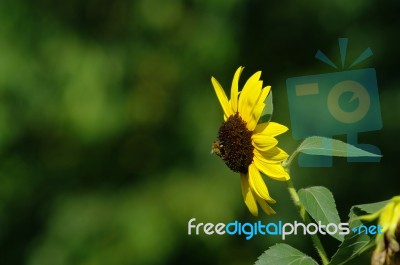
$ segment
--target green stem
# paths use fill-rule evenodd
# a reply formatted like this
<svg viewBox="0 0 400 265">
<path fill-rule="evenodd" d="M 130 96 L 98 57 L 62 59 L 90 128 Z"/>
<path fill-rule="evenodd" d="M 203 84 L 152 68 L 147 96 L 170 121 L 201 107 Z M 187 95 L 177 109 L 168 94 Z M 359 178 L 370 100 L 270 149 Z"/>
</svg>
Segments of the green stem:
<svg viewBox="0 0 400 265">
<path fill-rule="evenodd" d="M 299 152 L 297 148 L 286 160 L 282 162 L 282 166 L 286 169 L 285 170 L 289 172 L 290 166 L 294 159 L 298 154 Z"/>
<path fill-rule="evenodd" d="M 310 218 L 300 200 L 297 192 L 293 185 L 292 181 L 288 179 L 287 184 L 288 190 L 292 198 L 294 203 L 298 209 L 301 217 L 306 224 L 308 224 L 311 222 Z M 310 235 L 314 245 L 315 246 L 323 264 L 326 265 L 329 263 L 329 260 L 322 244 L 317 234 L 312 234 L 314 235 Z"/>
</svg>

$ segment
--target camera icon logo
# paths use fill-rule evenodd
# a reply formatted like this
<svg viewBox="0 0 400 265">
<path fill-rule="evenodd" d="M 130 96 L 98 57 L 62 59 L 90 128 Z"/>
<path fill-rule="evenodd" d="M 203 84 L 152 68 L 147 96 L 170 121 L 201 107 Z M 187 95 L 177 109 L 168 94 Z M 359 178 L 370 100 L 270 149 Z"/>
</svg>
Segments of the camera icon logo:
<svg viewBox="0 0 400 265">
<path fill-rule="evenodd" d="M 348 143 L 367 151 L 377 154 L 381 153 L 379 148 L 373 145 L 358 143 L 358 133 L 374 131 L 382 129 L 382 123 L 376 73 L 374 68 L 355 70 L 348 70 L 331 73 L 298 77 L 288 78 L 286 82 L 288 95 L 292 132 L 294 139 L 299 140 L 315 135 L 327 137 L 333 137 L 339 135 L 346 135 Z M 317 157 L 300 154 L 299 159 L 300 166 L 310 167 L 314 166 L 327 167 L 332 166 L 332 157 L 321 156 Z M 381 157 L 360 157 L 358 158 L 348 158 L 348 162 L 379 162 Z M 342 68 L 344 64 L 347 43 L 347 39 L 339 39 L 339 44 L 342 57 Z M 372 55 L 372 51 L 368 48 L 350 67 L 355 65 Z M 322 52 L 318 51 L 316 57 L 324 62 L 337 68 Z"/>
<path fill-rule="evenodd" d="M 328 95 L 328 109 L 331 115 L 337 120 L 344 123 L 355 123 L 359 121 L 364 118 L 368 111 L 370 107 L 370 97 L 367 90 L 359 83 L 351 80 L 347 80 L 339 83 L 334 86 Z M 359 99 L 359 103 L 357 108 L 353 111 L 347 112 L 341 108 L 337 108 L 338 103 L 341 96 L 347 92 L 354 94 L 350 100 L 351 103 L 355 99 Z"/>
</svg>

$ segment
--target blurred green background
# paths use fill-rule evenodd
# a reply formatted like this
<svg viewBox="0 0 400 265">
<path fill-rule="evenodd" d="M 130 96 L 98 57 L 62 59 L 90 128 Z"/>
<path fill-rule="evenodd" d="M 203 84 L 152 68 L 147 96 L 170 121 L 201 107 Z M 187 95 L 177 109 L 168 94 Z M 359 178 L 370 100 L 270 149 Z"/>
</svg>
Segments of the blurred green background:
<svg viewBox="0 0 400 265">
<path fill-rule="evenodd" d="M 290 120 L 285 83 L 289 77 L 332 72 L 336 70 L 314 59 L 315 50 L 322 49 L 334 62 L 339 62 L 337 37 L 349 37 L 349 60 L 354 60 L 366 47 L 371 47 L 375 55 L 357 68 L 376 67 L 384 128 L 380 131 L 360 134 L 361 141 L 379 146 L 384 156 L 381 163 L 348 163 L 343 159 L 335 159 L 333 168 L 294 168 L 292 177 L 296 186 L 325 185 L 334 193 L 341 217 L 345 220 L 351 205 L 388 199 L 399 192 L 399 177 L 397 173 L 400 97 L 398 67 L 399 51 L 400 3 L 394 0 L 378 1 L 263 1 L 181 0 L 49 1 L 1 0 L 0 5 L 0 264 L 56 265 L 157 264 L 252 264 L 267 247 L 282 240 L 272 237 L 257 237 L 248 241 L 239 236 L 187 236 L 187 221 L 194 217 L 200 222 L 257 221 L 248 212 L 242 200 L 238 175 L 230 171 L 219 158 L 209 153 L 222 119 L 222 112 L 209 80 L 214 75 L 229 90 L 233 73 L 239 65 L 246 66 L 241 82 L 258 70 L 262 70 L 264 83 L 272 85 L 275 110 L 273 120 L 290 126 Z M 284 185 L 267 179 L 271 194 L 277 200 L 275 216 L 260 215 L 262 222 L 290 221 L 298 218 Z M 287 242 L 304 251 L 316 256 L 307 237 L 290 237 Z M 280 145 L 290 153 L 298 143 L 288 133 L 280 138 Z M 331 255 L 338 244 L 333 239 L 323 238 Z M 357 262 L 368 262 L 367 254 Z"/>
</svg>

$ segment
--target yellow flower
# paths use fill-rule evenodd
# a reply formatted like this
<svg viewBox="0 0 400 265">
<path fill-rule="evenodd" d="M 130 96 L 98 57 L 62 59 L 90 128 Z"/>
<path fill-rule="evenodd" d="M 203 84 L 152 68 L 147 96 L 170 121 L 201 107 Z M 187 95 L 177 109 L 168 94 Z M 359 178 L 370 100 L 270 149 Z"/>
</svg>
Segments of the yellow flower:
<svg viewBox="0 0 400 265">
<path fill-rule="evenodd" d="M 239 67 L 236 72 L 233 79 L 231 89 L 231 96 L 229 101 L 222 87 L 214 77 L 210 78 L 224 113 L 224 120 L 218 132 L 218 136 L 212 147 L 214 153 L 221 157 L 229 168 L 234 171 L 240 173 L 242 193 L 245 203 L 250 211 L 254 216 L 258 215 L 258 204 L 266 214 L 274 214 L 275 212 L 268 203 L 275 203 L 275 200 L 271 198 L 261 173 L 275 180 L 282 181 L 288 181 L 290 177 L 281 164 L 289 155 L 277 146 L 278 141 L 274 138 L 278 135 L 286 132 L 288 128 L 280 124 L 272 122 L 258 123 L 265 106 L 264 102 L 270 91 L 270 86 L 263 87 L 262 81 L 260 80 L 261 72 L 257 72 L 248 79 L 240 93 L 238 90 L 238 83 L 243 67 Z"/>
<path fill-rule="evenodd" d="M 398 253 L 400 250 L 400 196 L 395 196 L 381 209 L 375 213 L 361 217 L 361 219 L 371 221 L 379 217 L 378 224 L 382 227 L 381 234 L 377 234 L 375 241 L 376 243 L 376 247 L 373 253 L 371 260 L 371 265 L 381 265 L 400 264 L 400 257 L 394 254 Z M 395 258 L 397 258 L 397 263 L 395 263 Z"/>
</svg>

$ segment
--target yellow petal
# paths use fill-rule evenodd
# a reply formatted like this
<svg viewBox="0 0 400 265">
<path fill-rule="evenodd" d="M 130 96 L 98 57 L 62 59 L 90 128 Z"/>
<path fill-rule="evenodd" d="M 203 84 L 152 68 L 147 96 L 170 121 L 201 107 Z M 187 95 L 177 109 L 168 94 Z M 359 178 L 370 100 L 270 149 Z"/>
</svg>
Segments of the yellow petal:
<svg viewBox="0 0 400 265">
<path fill-rule="evenodd" d="M 247 126 L 250 131 L 253 131 L 257 125 L 265 107 L 266 106 L 264 102 L 270 91 L 271 86 L 266 86 L 262 91 L 258 99 L 256 104 L 253 109 L 248 115 L 249 115 L 247 123 L 249 125 Z"/>
<path fill-rule="evenodd" d="M 226 95 L 222 87 L 217 80 L 213 77 L 211 79 L 214 89 L 219 100 L 221 105 L 224 112 L 224 115 L 228 117 L 232 115 L 232 109 L 230 105 Z"/>
<path fill-rule="evenodd" d="M 258 203 L 264 212 L 269 215 L 277 213 L 268 205 L 269 204 L 260 198 L 256 197 L 256 199 Z"/>
<path fill-rule="evenodd" d="M 288 173 L 284 170 L 283 166 L 279 163 L 268 163 L 265 159 L 258 157 L 260 156 L 255 156 L 254 155 L 253 162 L 259 170 L 267 176 L 275 180 L 282 181 L 286 181 L 290 179 L 290 177 Z"/>
<path fill-rule="evenodd" d="M 233 113 L 236 113 L 238 110 L 238 84 L 240 76 L 244 68 L 245 67 L 239 67 L 236 71 L 232 82 L 231 91 L 231 104 Z"/>
<path fill-rule="evenodd" d="M 259 99 L 258 101 L 259 103 L 264 102 L 270 92 L 271 88 L 271 86 L 267 86 L 263 88 Z"/>
<path fill-rule="evenodd" d="M 252 76 L 248 79 L 240 95 L 239 100 L 238 110 L 241 115 L 242 119 L 248 123 L 252 117 L 251 116 L 252 113 L 254 109 L 258 102 L 259 97 L 260 97 L 262 86 L 262 81 L 259 80 L 259 79 L 261 75 L 261 71 L 257 72 Z"/>
<path fill-rule="evenodd" d="M 261 92 L 260 96 L 257 100 L 257 102 L 254 107 L 247 115 L 249 115 L 247 119 L 247 127 L 249 131 L 253 131 L 256 127 L 258 122 L 260 119 L 265 107 L 265 102 L 264 104 L 265 99 L 268 95 L 269 92 L 271 88 L 271 86 L 267 86 L 269 87 L 264 87 L 264 88 Z"/>
<path fill-rule="evenodd" d="M 257 216 L 258 216 L 258 209 L 256 201 L 254 196 L 250 188 L 248 181 L 248 174 L 243 174 L 241 173 L 240 175 L 241 179 L 241 183 L 242 193 L 245 203 L 249 210 L 252 215 Z"/>
<path fill-rule="evenodd" d="M 253 134 L 252 137 L 253 146 L 257 148 L 256 149 L 264 151 L 266 151 L 276 146 L 278 142 L 276 138 L 259 134 Z"/>
<path fill-rule="evenodd" d="M 389 229 L 391 224 L 393 213 L 395 206 L 394 202 L 389 202 L 384 208 L 380 214 L 379 223 L 383 228 L 382 231 L 384 233 Z"/>
<path fill-rule="evenodd" d="M 286 132 L 288 129 L 287 127 L 278 123 L 273 122 L 269 122 L 267 123 L 262 123 L 257 125 L 254 131 L 254 133 L 266 135 L 275 137 L 276 136 Z"/>
<path fill-rule="evenodd" d="M 249 174 L 248 172 L 249 178 L 249 183 L 251 188 L 255 193 L 258 196 L 263 199 L 273 203 L 275 202 L 270 196 L 266 185 L 261 175 L 256 166 L 252 163 L 249 167 Z"/>
<path fill-rule="evenodd" d="M 259 120 L 264 109 L 265 105 L 266 104 L 262 103 L 257 105 L 256 105 L 250 117 L 248 122 L 247 123 L 247 127 L 249 131 L 253 131 L 255 128 Z"/>
<path fill-rule="evenodd" d="M 382 209 L 374 213 L 365 215 L 359 217 L 360 220 L 362 220 L 370 222 L 374 220 L 378 217 L 379 217 L 380 213 L 381 213 Z"/>
<path fill-rule="evenodd" d="M 392 214 L 392 218 L 390 222 L 390 226 L 389 230 L 393 232 L 393 234 L 394 234 L 396 230 L 399 223 L 400 217 L 400 204 L 396 204 L 394 207 Z"/>
<path fill-rule="evenodd" d="M 257 146 L 256 149 L 254 151 L 254 155 L 265 159 L 267 163 L 275 163 L 282 162 L 290 156 L 283 150 L 278 147 L 274 147 L 266 151 L 264 151 L 257 149 Z"/>
</svg>

